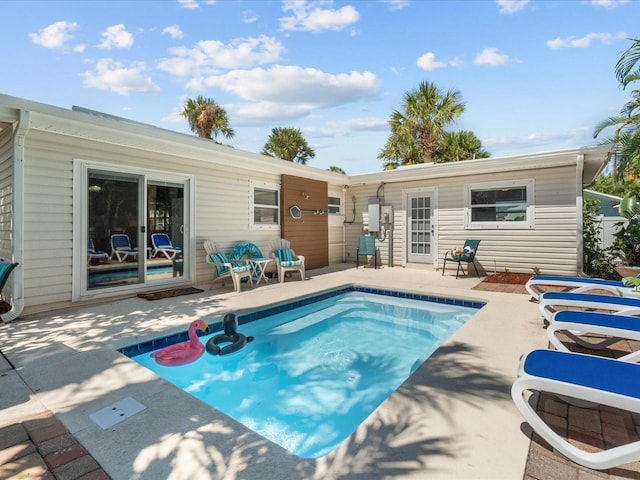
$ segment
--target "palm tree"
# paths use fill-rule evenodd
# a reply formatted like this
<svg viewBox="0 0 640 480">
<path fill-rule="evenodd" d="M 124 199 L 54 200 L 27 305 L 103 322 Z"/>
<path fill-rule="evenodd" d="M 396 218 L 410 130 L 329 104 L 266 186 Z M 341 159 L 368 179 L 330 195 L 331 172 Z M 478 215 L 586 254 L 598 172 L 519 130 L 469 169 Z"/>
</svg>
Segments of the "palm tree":
<svg viewBox="0 0 640 480">
<path fill-rule="evenodd" d="M 628 175 L 638 177 L 640 173 L 640 89 L 636 89 L 631 92 L 631 100 L 622 107 L 619 115 L 610 117 L 597 125 L 594 132 L 594 139 L 607 128 L 614 128 L 614 134 L 604 139 L 601 143 L 619 144 L 619 151 L 615 158 L 616 163 L 615 168 L 617 177 L 621 179 Z M 632 39 L 632 44 L 621 56 L 616 65 L 616 76 L 624 89 L 632 82 L 640 81 L 640 68 L 633 70 L 640 61 L 640 39 Z"/>
<path fill-rule="evenodd" d="M 624 88 L 632 81 L 640 80 L 640 68 L 634 71 L 634 67 L 640 62 L 640 39 L 630 39 L 633 43 L 621 56 L 616 65 L 616 77 L 623 87 Z"/>
<path fill-rule="evenodd" d="M 451 90 L 444 93 L 438 90 L 434 83 L 426 82 L 421 82 L 416 90 L 405 92 L 402 112 L 397 110 L 393 111 L 389 122 L 391 133 L 385 147 L 377 157 L 386 161 L 385 169 L 393 168 L 393 164 L 400 165 L 431 162 L 434 150 L 440 140 L 445 134 L 445 127 L 454 122 L 464 111 L 465 107 L 459 91 Z"/>
<path fill-rule="evenodd" d="M 465 160 L 490 157 L 490 153 L 483 149 L 480 139 L 471 131 L 458 131 L 454 132 L 445 132 L 445 134 L 440 140 L 433 153 L 433 159 L 434 163 L 456 162 Z"/>
<path fill-rule="evenodd" d="M 341 168 L 337 166 L 330 166 L 327 170 L 331 171 L 332 172 L 343 174 L 346 174 L 346 172 Z"/>
<path fill-rule="evenodd" d="M 188 120 L 191 131 L 197 134 L 199 137 L 211 139 L 217 143 L 217 137 L 220 132 L 226 138 L 231 138 L 235 135 L 235 131 L 230 127 L 227 112 L 212 99 L 199 96 L 195 99 L 189 99 L 185 102 L 184 109 L 180 114 Z"/>
<path fill-rule="evenodd" d="M 308 160 L 315 157 L 315 152 L 307 143 L 299 129 L 284 127 L 286 128 L 273 128 L 270 136 L 261 153 L 268 156 L 280 158 L 284 160 L 306 165 Z"/>
</svg>

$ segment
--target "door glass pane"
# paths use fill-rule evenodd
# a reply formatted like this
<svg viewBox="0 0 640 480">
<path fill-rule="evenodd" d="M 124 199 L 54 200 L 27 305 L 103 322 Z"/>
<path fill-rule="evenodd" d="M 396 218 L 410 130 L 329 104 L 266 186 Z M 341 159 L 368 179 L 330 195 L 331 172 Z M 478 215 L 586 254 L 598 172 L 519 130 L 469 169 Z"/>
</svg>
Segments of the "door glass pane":
<svg viewBox="0 0 640 480">
<path fill-rule="evenodd" d="M 147 220 L 148 234 L 147 243 L 149 247 L 147 253 L 148 258 L 147 265 L 147 280 L 153 281 L 176 277 L 184 275 L 184 188 L 182 184 L 154 181 L 149 181 L 147 185 Z"/>
<path fill-rule="evenodd" d="M 88 290 L 143 282 L 142 270 L 139 264 L 138 250 L 139 214 L 139 194 L 140 176 L 100 171 L 88 171 L 88 200 L 87 237 L 88 241 L 87 262 L 87 286 Z"/>
<path fill-rule="evenodd" d="M 425 255 L 429 255 L 431 251 L 431 197 L 415 197 L 411 198 L 411 240 L 410 251 L 412 254 Z"/>
</svg>

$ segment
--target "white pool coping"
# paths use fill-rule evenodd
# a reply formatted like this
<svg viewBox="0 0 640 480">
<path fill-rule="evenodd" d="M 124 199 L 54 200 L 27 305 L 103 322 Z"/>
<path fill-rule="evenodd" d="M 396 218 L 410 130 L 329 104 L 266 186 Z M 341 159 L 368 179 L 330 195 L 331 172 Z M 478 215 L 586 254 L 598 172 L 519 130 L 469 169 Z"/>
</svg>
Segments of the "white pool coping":
<svg viewBox="0 0 640 480">
<path fill-rule="evenodd" d="M 152 301 L 134 298 L 11 322 L 0 327 L 0 345 L 17 370 L 1 369 L 0 425 L 45 409 L 53 412 L 114 480 L 170 478 L 175 479 L 239 478 L 284 479 L 375 479 L 392 478 L 415 479 L 522 479 L 530 441 L 521 430 L 523 419 L 513 405 L 509 393 L 521 353 L 533 348 L 545 348 L 547 343 L 537 306 L 525 295 L 470 290 L 479 280 L 475 278 L 459 278 L 430 269 L 387 267 L 376 270 L 345 265 L 307 272 L 308 281 L 274 282 L 237 294 L 228 287 L 198 294 Z M 263 306 L 323 290 L 352 284 L 485 301 L 486 305 L 445 343 L 335 451 L 320 459 L 300 459 L 167 382 L 116 351 L 115 349 L 184 329 L 193 318 L 214 319 L 230 311 Z M 146 408 L 104 430 L 92 420 L 91 415 L 129 397 Z"/>
</svg>

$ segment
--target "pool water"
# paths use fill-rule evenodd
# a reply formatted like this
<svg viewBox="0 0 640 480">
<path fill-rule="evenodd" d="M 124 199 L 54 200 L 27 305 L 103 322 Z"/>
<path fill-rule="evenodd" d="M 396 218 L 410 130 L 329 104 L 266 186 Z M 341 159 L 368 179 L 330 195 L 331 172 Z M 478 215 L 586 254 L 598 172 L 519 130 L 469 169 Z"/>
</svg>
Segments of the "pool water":
<svg viewBox="0 0 640 480">
<path fill-rule="evenodd" d="M 349 291 L 240 325 L 237 332 L 256 338 L 238 352 L 223 356 L 215 356 L 205 352 L 201 358 L 190 364 L 178 367 L 159 366 L 148 353 L 131 355 L 132 359 L 189 393 L 228 415 L 263 436 L 302 458 L 317 458 L 328 453 L 339 445 L 445 341 L 477 312 L 478 306 L 453 305 L 358 291 Z M 220 332 L 199 338 L 203 344 L 212 336 Z"/>
</svg>

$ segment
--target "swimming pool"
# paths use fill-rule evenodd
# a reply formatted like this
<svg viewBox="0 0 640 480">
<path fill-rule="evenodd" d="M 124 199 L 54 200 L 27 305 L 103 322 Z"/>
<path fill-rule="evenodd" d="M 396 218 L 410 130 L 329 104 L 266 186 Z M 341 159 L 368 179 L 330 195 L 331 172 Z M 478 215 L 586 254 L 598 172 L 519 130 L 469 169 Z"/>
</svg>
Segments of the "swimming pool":
<svg viewBox="0 0 640 480">
<path fill-rule="evenodd" d="M 261 435 L 303 458 L 317 458 L 328 453 L 339 445 L 445 341 L 482 307 L 482 303 L 354 287 L 350 287 L 239 317 L 239 332 L 256 339 L 237 352 L 223 357 L 206 353 L 195 362 L 179 367 L 161 367 L 149 355 L 162 346 L 186 339 L 183 334 L 125 348 L 120 351 L 175 385 L 233 418 Z M 210 326 L 217 332 L 221 327 L 218 323 Z M 201 337 L 204 344 L 214 334 Z"/>
</svg>

